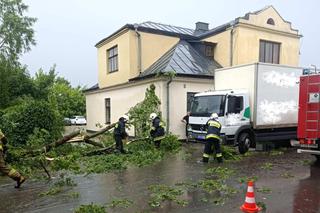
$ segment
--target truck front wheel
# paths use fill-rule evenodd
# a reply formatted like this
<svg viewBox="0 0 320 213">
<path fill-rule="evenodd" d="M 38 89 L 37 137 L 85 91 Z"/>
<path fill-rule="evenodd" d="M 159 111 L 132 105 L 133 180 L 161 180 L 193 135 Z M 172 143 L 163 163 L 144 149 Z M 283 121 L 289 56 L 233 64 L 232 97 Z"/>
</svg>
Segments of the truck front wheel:
<svg viewBox="0 0 320 213">
<path fill-rule="evenodd" d="M 249 134 L 250 133 L 243 132 L 243 134 L 242 132 L 238 138 L 238 149 L 241 154 L 245 154 L 249 149 L 250 145 L 252 144 L 252 140 Z"/>
</svg>

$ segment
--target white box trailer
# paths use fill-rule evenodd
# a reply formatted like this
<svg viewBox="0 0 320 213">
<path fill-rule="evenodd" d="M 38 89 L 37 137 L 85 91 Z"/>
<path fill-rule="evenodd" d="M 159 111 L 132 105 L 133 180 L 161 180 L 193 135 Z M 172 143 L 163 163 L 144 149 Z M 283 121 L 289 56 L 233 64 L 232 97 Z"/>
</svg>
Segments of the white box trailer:
<svg viewBox="0 0 320 213">
<path fill-rule="evenodd" d="M 215 90 L 236 89 L 246 89 L 249 95 L 251 114 L 250 120 L 254 128 L 265 128 L 288 127 L 297 126 L 299 91 L 299 79 L 302 74 L 302 68 L 279 65 L 259 63 L 246 65 L 222 69 L 218 69 L 215 73 Z"/>
<path fill-rule="evenodd" d="M 250 146 L 255 146 L 255 141 L 261 141 L 282 140 L 296 138 L 296 134 L 299 92 L 299 79 L 303 72 L 303 68 L 261 63 L 251 64 L 219 69 L 215 71 L 215 90 L 200 93 L 195 96 L 194 103 L 191 109 L 191 115 L 189 119 L 190 126 L 189 131 L 189 137 L 195 139 L 203 139 L 205 134 L 204 127 L 209 115 L 214 112 L 218 113 L 220 122 L 222 123 L 222 133 L 226 141 L 239 145 L 239 151 L 243 153 L 247 151 Z M 218 103 L 212 103 L 214 99 Z"/>
</svg>

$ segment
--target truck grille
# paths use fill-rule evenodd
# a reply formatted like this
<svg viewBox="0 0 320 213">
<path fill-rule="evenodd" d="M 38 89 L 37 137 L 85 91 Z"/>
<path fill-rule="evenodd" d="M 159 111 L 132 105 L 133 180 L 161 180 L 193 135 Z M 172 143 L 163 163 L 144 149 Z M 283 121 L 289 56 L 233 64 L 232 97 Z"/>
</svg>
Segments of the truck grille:
<svg viewBox="0 0 320 213">
<path fill-rule="evenodd" d="M 204 125 L 196 124 L 190 124 L 193 131 L 194 130 L 201 131 L 205 131 L 205 126 Z"/>
</svg>

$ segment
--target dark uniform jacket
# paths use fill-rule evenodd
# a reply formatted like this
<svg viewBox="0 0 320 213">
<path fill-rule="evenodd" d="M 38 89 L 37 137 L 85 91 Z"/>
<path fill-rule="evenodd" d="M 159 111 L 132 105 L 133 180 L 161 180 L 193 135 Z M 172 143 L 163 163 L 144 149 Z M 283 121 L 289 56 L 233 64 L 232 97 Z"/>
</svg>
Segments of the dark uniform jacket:
<svg viewBox="0 0 320 213">
<path fill-rule="evenodd" d="M 206 139 L 211 138 L 220 139 L 221 124 L 217 120 L 213 119 L 209 119 L 207 123 L 206 124 L 206 128 L 207 132 Z"/>
<path fill-rule="evenodd" d="M 156 138 L 160 137 L 165 135 L 165 131 L 163 125 L 162 126 L 161 121 L 159 117 L 155 117 L 157 118 L 153 119 L 152 124 L 152 130 L 150 132 L 151 137 Z"/>
<path fill-rule="evenodd" d="M 125 139 L 127 136 L 127 134 L 125 128 L 125 122 L 123 118 L 120 118 L 118 122 L 115 127 L 114 131 L 114 135 L 123 138 L 121 139 Z"/>
</svg>

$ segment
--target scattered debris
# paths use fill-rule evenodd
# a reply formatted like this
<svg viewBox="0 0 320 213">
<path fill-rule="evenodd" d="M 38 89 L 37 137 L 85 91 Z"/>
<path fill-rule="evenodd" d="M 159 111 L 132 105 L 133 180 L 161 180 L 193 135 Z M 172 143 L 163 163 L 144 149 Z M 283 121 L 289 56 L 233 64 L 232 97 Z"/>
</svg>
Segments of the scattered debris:
<svg viewBox="0 0 320 213">
<path fill-rule="evenodd" d="M 255 182 L 259 179 L 258 178 L 257 176 L 251 176 L 249 177 L 242 177 L 238 178 L 238 180 L 241 184 L 244 183 L 248 183 L 246 182 L 251 181 Z"/>
<path fill-rule="evenodd" d="M 107 207 L 114 208 L 127 208 L 133 204 L 133 201 L 128 199 L 113 199 L 111 203 L 107 205 Z"/>
<path fill-rule="evenodd" d="M 266 187 L 260 187 L 262 188 L 257 188 L 257 192 L 264 193 L 264 194 L 268 194 L 272 193 L 272 190 L 270 188 Z"/>
<path fill-rule="evenodd" d="M 267 170 L 271 170 L 273 167 L 273 163 L 267 163 L 269 162 L 265 163 L 261 166 L 262 169 Z"/>
<path fill-rule="evenodd" d="M 48 191 L 40 193 L 39 196 L 53 196 L 64 191 L 68 190 L 77 185 L 70 177 L 64 178 L 63 175 L 60 179 L 53 184 Z"/>
<path fill-rule="evenodd" d="M 83 205 L 82 204 L 79 208 L 75 209 L 75 213 L 107 213 L 105 206 L 100 205 L 91 203 L 92 204 Z"/>
<path fill-rule="evenodd" d="M 257 205 L 263 210 L 261 211 L 265 211 L 267 208 L 265 203 L 263 202 L 257 202 Z"/>
<path fill-rule="evenodd" d="M 276 156 L 285 154 L 284 153 L 284 152 L 280 150 L 272 150 L 272 152 L 271 150 L 269 154 L 272 156 Z"/>
<path fill-rule="evenodd" d="M 152 185 L 148 187 L 149 191 L 151 191 L 151 198 L 149 201 L 149 205 L 152 207 L 159 207 L 163 202 L 168 201 L 172 201 L 182 206 L 185 206 L 189 203 L 185 200 L 179 199 L 179 195 L 180 197 L 183 193 L 183 190 L 177 187 L 173 187 L 165 185 L 160 185 Z"/>
<path fill-rule="evenodd" d="M 286 172 L 282 174 L 281 173 L 281 177 L 289 179 L 289 178 L 293 178 L 295 176 L 291 174 L 292 173 Z"/>
</svg>

